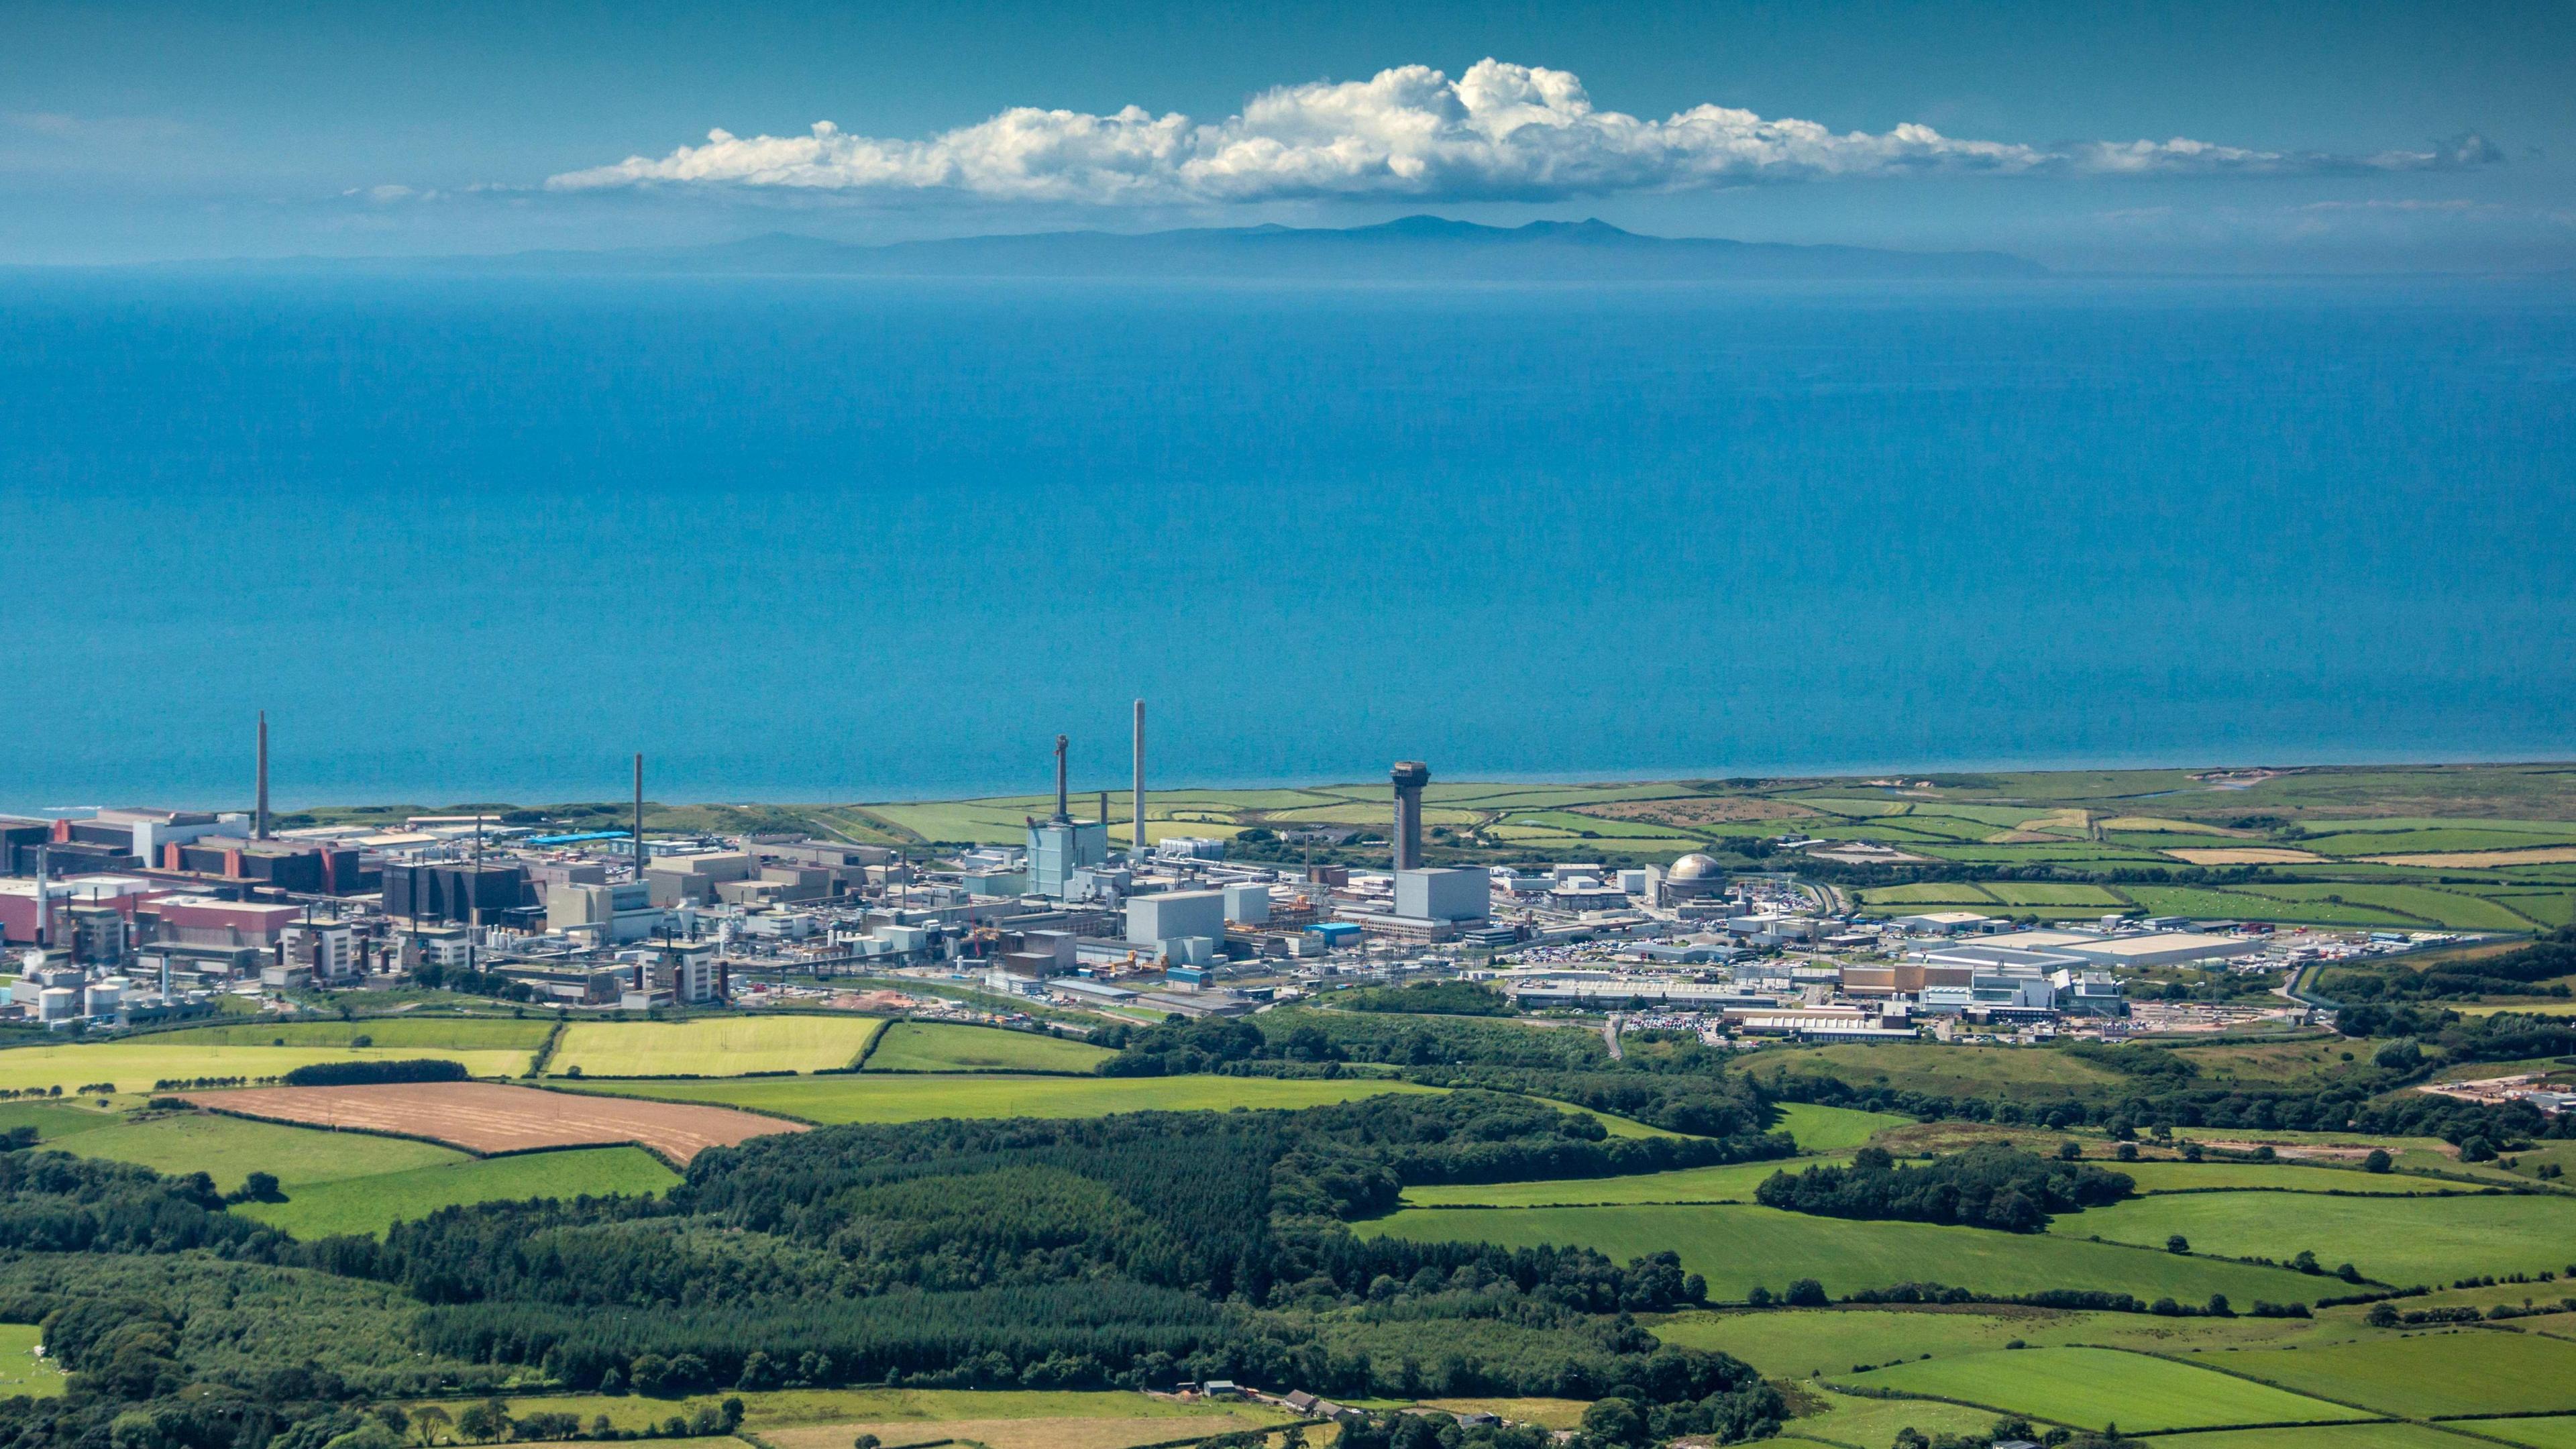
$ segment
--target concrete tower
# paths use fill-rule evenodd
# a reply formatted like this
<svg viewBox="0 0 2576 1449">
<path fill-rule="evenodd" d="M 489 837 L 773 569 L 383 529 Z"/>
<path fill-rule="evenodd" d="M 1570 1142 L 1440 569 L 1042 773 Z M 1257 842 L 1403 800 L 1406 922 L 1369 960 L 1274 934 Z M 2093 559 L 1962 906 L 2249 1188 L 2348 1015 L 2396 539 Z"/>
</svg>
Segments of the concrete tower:
<svg viewBox="0 0 2576 1449">
<path fill-rule="evenodd" d="M 264 710 L 258 713 L 257 738 L 256 794 L 253 839 L 268 840 L 271 833 L 268 733 Z"/>
<path fill-rule="evenodd" d="M 1106 856 L 1105 792 L 1101 822 L 1077 822 L 1070 812 L 1068 769 L 1069 737 L 1059 734 L 1055 741 L 1056 808 L 1052 816 L 1042 821 L 1034 818 L 1027 819 L 1027 867 L 1032 891 L 1057 899 L 1066 899 L 1072 891 L 1076 872 L 1103 862 Z"/>
<path fill-rule="evenodd" d="M 1130 862 L 1142 861 L 1147 849 L 1145 775 L 1145 700 L 1137 699 L 1134 703 L 1133 748 L 1133 833 L 1130 856 Z"/>
<path fill-rule="evenodd" d="M 648 858 L 643 827 L 644 813 L 644 756 L 639 752 L 633 758 L 633 816 L 632 839 L 635 881 L 645 881 Z"/>
<path fill-rule="evenodd" d="M 1056 777 L 1056 809 L 1052 818 L 1055 823 L 1069 823 L 1072 818 L 1069 813 L 1068 774 L 1067 762 L 1068 758 L 1069 737 L 1060 733 L 1056 738 L 1054 749 Z"/>
<path fill-rule="evenodd" d="M 1398 761 L 1392 767 L 1390 773 L 1394 794 L 1394 814 L 1392 840 L 1393 868 L 1399 871 L 1420 869 L 1423 865 L 1422 846 L 1422 793 L 1431 776 L 1426 763 L 1415 761 Z"/>
</svg>

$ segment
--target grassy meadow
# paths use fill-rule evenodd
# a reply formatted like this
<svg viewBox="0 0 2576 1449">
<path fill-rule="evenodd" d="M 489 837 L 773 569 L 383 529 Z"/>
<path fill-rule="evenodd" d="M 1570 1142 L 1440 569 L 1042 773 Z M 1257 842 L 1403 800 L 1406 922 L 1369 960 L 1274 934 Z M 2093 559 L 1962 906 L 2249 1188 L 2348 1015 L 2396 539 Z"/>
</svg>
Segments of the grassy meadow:
<svg viewBox="0 0 2576 1449">
<path fill-rule="evenodd" d="M 603 1414 L 617 1430 L 640 1431 L 676 1415 L 685 1418 L 734 1396 L 744 1401 L 743 1430 L 763 1436 L 831 1430 L 831 1449 L 844 1449 L 859 1431 L 875 1432 L 888 1445 L 959 1434 L 964 1426 L 1022 1425 L 1042 1434 L 1072 1425 L 1150 1421 L 1161 1430 L 1124 1443 L 1184 1438 L 1195 1432 L 1217 1433 L 1280 1423 L 1289 1416 L 1267 1405 L 1188 1403 L 1123 1391 L 1015 1390 L 986 1391 L 885 1388 L 754 1390 L 669 1397 L 634 1394 L 510 1395 L 506 1401 L 513 1414 L 573 1413 L 586 1424 Z M 452 1414 L 477 1400 L 419 1400 L 406 1406 L 413 1409 L 435 1402 Z M 1041 1441 L 1008 1436 L 1037 1449 Z M 999 1446 L 980 1432 L 969 1437 Z M 1063 1442 L 1083 1444 L 1076 1435 Z"/>
<path fill-rule="evenodd" d="M 2400 1332 L 2361 1330 L 2341 1342 L 2209 1354 L 2214 1365 L 2301 1392 L 2367 1406 L 2385 1414 L 2418 1418 L 2487 1413 L 2576 1412 L 2576 1342 L 2555 1337 L 2472 1326 Z"/>
<path fill-rule="evenodd" d="M 1812 1163 L 1845 1163 L 1849 1154 L 1838 1153 L 1825 1156 L 1730 1164 L 1620 1177 L 1484 1184 L 1443 1184 L 1411 1186 L 1404 1190 L 1403 1201 L 1407 1206 L 1432 1207 L 1482 1206 L 1512 1208 L 1621 1204 L 1696 1203 L 1750 1203 L 1759 1184 L 1780 1170 L 1796 1171 Z"/>
<path fill-rule="evenodd" d="M 2307 1193 L 2225 1192 L 2197 1194 L 2159 1194 L 2057 1218 L 2051 1236 L 2099 1236 L 2107 1241 L 2160 1247 L 2174 1233 L 2188 1238 L 2195 1253 L 2286 1260 L 2306 1249 L 2327 1267 L 2350 1261 L 2371 1279 L 2400 1286 L 2445 1283 L 2463 1276 L 2563 1270 L 2576 1261 L 2576 1196 L 2551 1194 L 2426 1197 L 2346 1197 Z"/>
<path fill-rule="evenodd" d="M 224 1192 L 236 1191 L 251 1170 L 272 1173 L 289 1192 L 316 1184 L 470 1163 L 471 1155 L 427 1142 L 292 1126 L 197 1112 L 140 1115 L 132 1120 L 44 1143 L 78 1155 L 135 1163 L 175 1177 L 204 1170 Z"/>
<path fill-rule="evenodd" d="M 867 1056 L 864 1070 L 874 1072 L 1087 1072 L 1112 1052 L 1086 1043 L 1025 1032 L 951 1023 L 900 1021 L 890 1024 Z"/>
<path fill-rule="evenodd" d="M 429 1048 L 441 1050 L 516 1050 L 534 1054 L 555 1027 L 550 1019 L 412 1015 L 340 1021 L 251 1021 L 175 1028 L 138 1039 L 139 1044 L 190 1047 L 214 1046 L 351 1047 L 364 1038 L 369 1045 L 386 1048 Z"/>
<path fill-rule="evenodd" d="M 1912 1125 L 1915 1119 L 1899 1115 L 1817 1104 L 1787 1103 L 1779 1105 L 1775 1129 L 1790 1132 L 1802 1153 L 1830 1152 L 1860 1147 L 1881 1131 Z"/>
<path fill-rule="evenodd" d="M 22 1396 L 48 1399 L 64 1392 L 65 1375 L 51 1359 L 38 1357 L 34 1352 L 41 1340 L 41 1330 L 33 1324 L 0 1324 L 0 1399 Z"/>
<path fill-rule="evenodd" d="M 861 1073 L 846 1076 L 728 1081 L 586 1081 L 582 1089 L 672 1101 L 737 1106 L 823 1124 L 914 1121 L 940 1117 L 1086 1117 L 1122 1112 L 1306 1107 L 1395 1092 L 1424 1092 L 1438 1089 L 1393 1080 L 1350 1077 L 1329 1080 L 1207 1076 L 1140 1078 L 1080 1078 L 985 1075 L 917 1076 Z"/>
<path fill-rule="evenodd" d="M 532 1057 L 527 1050 L 376 1046 L 367 1048 L 200 1045 L 167 1046 L 148 1038 L 105 1043 L 32 1046 L 0 1051 L 0 1088 L 21 1090 L 60 1087 L 68 1095 L 85 1085 L 112 1083 L 119 1093 L 148 1094 L 161 1079 L 275 1077 L 302 1065 L 353 1060 L 389 1061 L 432 1057 L 458 1061 L 477 1077 L 508 1077 L 524 1074 Z"/>
<path fill-rule="evenodd" d="M 2242 1346 L 2304 1341 L 2318 1330 L 2315 1320 L 2241 1317 L 2229 1320 L 2183 1319 L 2128 1313 L 1997 1305 L 1838 1307 L 1820 1310 L 1734 1309 L 1695 1311 L 1657 1320 L 1652 1328 L 1664 1342 L 1730 1353 L 1775 1378 L 1790 1379 L 1856 1372 L 1864 1365 L 1998 1351 L 2017 1341 L 2029 1346 L 2106 1346 L 2172 1354 L 2211 1344 Z"/>
<path fill-rule="evenodd" d="M 1686 1270 L 1705 1275 L 1712 1300 L 1738 1301 L 1758 1284 L 1779 1293 L 1795 1278 L 1814 1277 L 1833 1295 L 1923 1280 L 1992 1293 L 2025 1293 L 2072 1286 L 2199 1302 L 2218 1292 L 2235 1301 L 2311 1299 L 2340 1284 L 2281 1270 L 2083 1240 L 2057 1234 L 2014 1235 L 1973 1228 L 1904 1222 L 1828 1219 L 1745 1205 L 1406 1209 L 1352 1226 L 1361 1233 L 1430 1241 L 1490 1241 L 1516 1247 L 1553 1243 L 1591 1246 L 1620 1262 L 1666 1249 L 1678 1252 Z"/>
<path fill-rule="evenodd" d="M 2023 1413 L 2033 1418 L 2085 1429 L 2171 1430 L 2200 1427 L 2313 1422 L 2374 1417 L 2369 1412 L 2168 1359 L 2105 1348 L 2059 1347 L 1985 1352 L 1904 1363 L 1863 1373 L 1828 1377 L 1843 1385 L 1922 1394 Z"/>
<path fill-rule="evenodd" d="M 550 1077 L 732 1077 L 751 1073 L 839 1071 L 853 1067 L 886 1021 L 851 1015 L 781 1015 L 771 1016 L 720 1016 L 672 1022 L 577 1022 L 567 1025 L 547 1069 Z"/>
<path fill-rule="evenodd" d="M 234 1210 L 304 1239 L 343 1234 L 381 1235 L 389 1223 L 421 1217 L 444 1207 L 491 1201 L 659 1193 L 678 1183 L 680 1177 L 651 1154 L 632 1145 L 519 1154 L 491 1158 L 462 1160 L 286 1187 L 284 1203 L 245 1203 Z M 357 1134 L 330 1134 L 345 1139 Z"/>
</svg>

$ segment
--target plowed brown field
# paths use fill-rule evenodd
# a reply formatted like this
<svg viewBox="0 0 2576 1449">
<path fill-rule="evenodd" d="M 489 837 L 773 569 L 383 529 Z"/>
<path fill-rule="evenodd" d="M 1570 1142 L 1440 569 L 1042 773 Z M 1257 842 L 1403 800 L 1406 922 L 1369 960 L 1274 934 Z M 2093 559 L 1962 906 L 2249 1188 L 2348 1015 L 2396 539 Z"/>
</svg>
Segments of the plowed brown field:
<svg viewBox="0 0 2576 1449">
<path fill-rule="evenodd" d="M 734 1144 L 755 1136 L 808 1130 L 803 1124 L 721 1107 L 572 1094 L 480 1082 L 447 1082 L 326 1087 L 255 1088 L 183 1094 L 189 1102 L 209 1109 L 277 1122 L 393 1133 L 427 1139 L 486 1154 L 578 1145 L 635 1143 L 683 1165 L 705 1147 Z"/>
</svg>

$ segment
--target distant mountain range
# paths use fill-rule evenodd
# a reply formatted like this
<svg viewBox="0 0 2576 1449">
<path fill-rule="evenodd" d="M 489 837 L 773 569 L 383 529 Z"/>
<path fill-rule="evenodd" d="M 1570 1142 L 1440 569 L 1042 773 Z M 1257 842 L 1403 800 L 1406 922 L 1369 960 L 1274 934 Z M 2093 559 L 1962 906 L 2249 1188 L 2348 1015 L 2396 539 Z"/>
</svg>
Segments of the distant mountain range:
<svg viewBox="0 0 2576 1449">
<path fill-rule="evenodd" d="M 2046 267 L 2000 252 L 1907 252 L 1844 246 L 1810 246 L 1639 235 L 1602 222 L 1534 222 L 1512 229 L 1418 215 L 1374 226 L 1339 229 L 1266 226 L 1127 234 L 1075 231 L 858 245 L 780 233 L 706 246 L 372 261 L 354 265 L 419 269 L 586 274 L 822 275 L 966 278 L 1552 282 L 1915 279 L 2016 279 L 2046 275 Z"/>
</svg>

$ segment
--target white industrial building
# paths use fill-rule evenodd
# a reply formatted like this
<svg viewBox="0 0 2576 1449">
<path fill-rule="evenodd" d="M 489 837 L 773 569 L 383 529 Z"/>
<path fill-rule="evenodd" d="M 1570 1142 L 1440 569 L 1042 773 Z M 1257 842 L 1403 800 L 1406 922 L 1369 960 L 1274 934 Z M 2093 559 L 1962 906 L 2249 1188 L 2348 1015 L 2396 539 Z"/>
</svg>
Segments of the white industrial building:
<svg viewBox="0 0 2576 1449">
<path fill-rule="evenodd" d="M 1222 891 L 1185 891 L 1134 896 L 1126 904 L 1127 942 L 1142 947 L 1151 947 L 1158 956 L 1176 956 L 1192 964 L 1202 964 L 1205 953 L 1194 944 L 1175 946 L 1177 942 L 1223 942 L 1227 918 L 1227 897 Z"/>
</svg>

